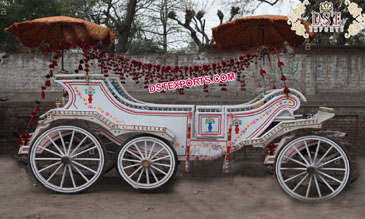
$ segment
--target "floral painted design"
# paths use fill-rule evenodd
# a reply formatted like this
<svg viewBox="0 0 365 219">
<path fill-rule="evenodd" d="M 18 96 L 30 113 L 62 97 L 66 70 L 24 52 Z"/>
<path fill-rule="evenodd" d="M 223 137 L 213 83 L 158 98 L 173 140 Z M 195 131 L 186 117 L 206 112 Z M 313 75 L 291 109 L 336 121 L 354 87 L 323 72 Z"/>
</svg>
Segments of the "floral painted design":
<svg viewBox="0 0 365 219">
<path fill-rule="evenodd" d="M 213 127 L 212 128 L 212 124 L 215 124 L 215 120 L 211 118 L 207 118 L 205 121 L 206 124 L 208 124 L 208 131 L 211 132 Z"/>
<path fill-rule="evenodd" d="M 257 120 L 255 118 L 252 122 L 252 124 L 256 124 L 257 122 Z"/>
<path fill-rule="evenodd" d="M 100 105 L 97 109 L 100 113 L 103 109 Z"/>
<path fill-rule="evenodd" d="M 251 124 L 246 124 L 246 128 L 250 128 L 251 126 Z"/>
<path fill-rule="evenodd" d="M 266 115 L 268 116 L 270 113 L 269 111 L 266 111 L 265 114 Z"/>
<path fill-rule="evenodd" d="M 93 100 L 92 95 L 95 94 L 95 89 L 94 89 L 90 86 L 86 89 L 85 90 L 85 94 L 89 96 L 88 100 L 90 104 L 91 104 Z"/>
<path fill-rule="evenodd" d="M 246 130 L 242 130 L 241 132 L 244 136 L 246 134 Z"/>
<path fill-rule="evenodd" d="M 93 106 L 92 105 L 88 105 L 88 109 L 93 109 Z"/>
<path fill-rule="evenodd" d="M 236 139 L 239 140 L 243 139 L 242 138 L 242 136 L 240 135 L 236 135 Z"/>
<path fill-rule="evenodd" d="M 258 120 L 261 120 L 265 117 L 262 115 L 261 114 L 258 118 L 260 119 Z"/>
<path fill-rule="evenodd" d="M 175 145 L 176 147 L 180 147 L 181 145 L 181 143 L 180 142 L 176 142 Z"/>
<path fill-rule="evenodd" d="M 233 123 L 233 124 L 235 127 L 235 133 L 238 134 L 240 129 L 239 130 L 239 125 L 243 124 L 242 123 L 242 121 L 237 118 L 236 118 Z"/>
<path fill-rule="evenodd" d="M 83 102 L 87 102 L 88 101 L 86 97 L 83 97 L 82 100 Z"/>
<path fill-rule="evenodd" d="M 80 92 L 77 92 L 77 94 L 80 98 L 82 96 L 82 92 L 78 91 Z"/>
<path fill-rule="evenodd" d="M 115 123 L 118 119 L 115 115 L 112 119 Z"/>
<path fill-rule="evenodd" d="M 109 117 L 108 116 L 111 114 L 109 112 L 105 112 L 105 116 Z"/>
</svg>

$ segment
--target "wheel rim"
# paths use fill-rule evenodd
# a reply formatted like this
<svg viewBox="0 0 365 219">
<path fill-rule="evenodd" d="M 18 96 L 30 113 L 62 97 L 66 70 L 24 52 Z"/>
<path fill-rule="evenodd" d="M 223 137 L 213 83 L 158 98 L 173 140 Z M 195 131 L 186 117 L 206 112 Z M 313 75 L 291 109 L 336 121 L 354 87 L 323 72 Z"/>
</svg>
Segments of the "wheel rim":
<svg viewBox="0 0 365 219">
<path fill-rule="evenodd" d="M 323 137 L 315 136 L 305 136 L 297 139 L 291 142 L 282 149 L 277 156 L 276 167 L 276 173 L 279 184 L 289 195 L 300 200 L 309 201 L 317 201 L 332 198 L 341 192 L 345 187 L 348 181 L 350 174 L 350 164 L 346 153 L 338 144 L 331 140 Z"/>
<path fill-rule="evenodd" d="M 161 186 L 169 180 L 173 174 L 175 169 L 175 157 L 173 151 L 166 143 L 159 139 L 152 137 L 139 137 L 128 142 L 121 150 L 118 155 L 118 170 L 121 176 L 133 187 L 139 189 L 139 188 L 146 189 L 153 189 Z"/>
<path fill-rule="evenodd" d="M 68 193 L 72 193 L 81 191 L 92 185 L 100 176 L 103 170 L 104 164 L 104 153 L 102 147 L 96 138 L 90 133 L 82 128 L 71 126 L 60 126 L 51 129 L 43 133 L 38 138 L 33 145 L 30 154 L 30 159 L 31 169 L 35 177 L 46 187 L 57 192 Z"/>
</svg>

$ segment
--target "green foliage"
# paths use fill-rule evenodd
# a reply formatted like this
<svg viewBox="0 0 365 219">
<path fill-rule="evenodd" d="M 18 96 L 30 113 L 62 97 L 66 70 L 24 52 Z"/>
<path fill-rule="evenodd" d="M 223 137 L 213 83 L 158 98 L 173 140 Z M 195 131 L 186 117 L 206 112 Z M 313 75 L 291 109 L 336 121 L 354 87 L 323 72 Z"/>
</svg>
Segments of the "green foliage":
<svg viewBox="0 0 365 219">
<path fill-rule="evenodd" d="M 322 45 L 365 45 L 365 36 L 363 31 L 355 36 L 353 36 L 348 39 L 345 38 L 344 35 L 350 25 L 354 19 L 350 14 L 347 8 L 347 5 L 344 4 L 344 0 L 326 0 L 333 3 L 334 11 L 338 11 L 341 12 L 341 15 L 344 26 L 344 30 L 345 32 L 341 33 L 331 33 L 321 32 L 316 34 L 314 41 L 315 44 Z M 304 18 L 310 22 L 312 22 L 312 14 L 311 16 L 312 11 L 319 11 L 319 6 L 321 2 L 324 2 L 324 0 L 309 0 L 310 4 L 306 6 L 306 10 L 304 16 Z M 363 9 L 363 13 L 365 9 L 365 0 L 351 0 L 351 2 L 357 3 L 359 7 Z M 302 2 L 304 0 L 299 0 Z"/>
</svg>

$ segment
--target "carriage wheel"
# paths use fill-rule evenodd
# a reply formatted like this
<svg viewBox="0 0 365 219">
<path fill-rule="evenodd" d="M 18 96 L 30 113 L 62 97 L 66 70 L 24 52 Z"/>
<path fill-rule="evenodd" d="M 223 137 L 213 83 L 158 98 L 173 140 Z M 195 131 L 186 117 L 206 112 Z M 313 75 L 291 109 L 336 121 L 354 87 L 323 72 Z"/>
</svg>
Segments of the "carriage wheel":
<svg viewBox="0 0 365 219">
<path fill-rule="evenodd" d="M 156 189 L 169 182 L 176 172 L 177 168 L 177 157 L 175 151 L 166 143 L 164 141 L 152 136 L 140 136 L 128 141 L 122 146 L 120 151 L 118 154 L 117 163 L 118 171 L 122 178 L 135 189 L 140 189 L 149 190 Z"/>
<path fill-rule="evenodd" d="M 96 182 L 103 173 L 104 163 L 104 148 L 93 134 L 81 128 L 73 126 L 57 126 L 46 131 L 39 136 L 35 141 L 30 150 L 29 158 L 29 162 L 31 170 L 36 179 L 47 188 L 54 191 L 62 193 L 74 193 L 82 191 L 88 188 Z"/>
<path fill-rule="evenodd" d="M 297 199 L 305 201 L 318 201 L 332 198 L 341 192 L 347 184 L 350 176 L 351 168 L 349 156 L 342 146 L 327 138 L 318 136 L 306 136 L 294 140 L 281 148 L 276 157 L 275 164 L 275 173 L 277 180 L 282 188 L 291 196 Z"/>
</svg>

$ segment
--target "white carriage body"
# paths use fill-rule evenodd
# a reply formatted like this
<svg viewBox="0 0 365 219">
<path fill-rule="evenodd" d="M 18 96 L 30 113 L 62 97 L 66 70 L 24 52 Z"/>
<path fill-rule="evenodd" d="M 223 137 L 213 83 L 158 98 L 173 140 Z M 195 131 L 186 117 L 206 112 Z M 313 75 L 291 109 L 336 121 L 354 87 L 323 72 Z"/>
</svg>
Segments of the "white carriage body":
<svg viewBox="0 0 365 219">
<path fill-rule="evenodd" d="M 90 75 L 89 80 L 81 79 L 84 75 L 78 74 L 57 74 L 54 80 L 62 85 L 69 95 L 68 102 L 62 107 L 51 110 L 42 116 L 45 120 L 41 124 L 67 119 L 84 120 L 101 125 L 106 130 L 99 130 L 116 142 L 121 143 L 120 136 L 139 133 L 151 134 L 167 140 L 174 148 L 180 160 L 192 159 L 197 160 L 213 159 L 227 154 L 227 146 L 230 147 L 228 154 L 250 144 L 256 147 L 264 147 L 274 139 L 286 133 L 305 128 L 320 128 L 323 121 L 331 118 L 335 115 L 330 108 L 322 109 L 312 117 L 303 119 L 295 117 L 294 112 L 300 108 L 301 100 L 306 101 L 305 97 L 298 91 L 291 89 L 291 94 L 284 94 L 283 89 L 269 90 L 246 104 L 219 106 L 171 105 L 147 103 L 138 100 L 129 95 L 122 85 L 118 77 L 112 77 L 105 78 L 99 75 Z M 28 152 L 29 146 L 21 146 L 19 153 L 23 154 Z M 40 125 L 32 136 L 30 143 L 38 132 L 45 128 Z M 273 157 L 268 157 L 265 163 L 273 163 Z M 231 133 L 229 133 L 229 124 L 231 124 Z M 231 135 L 231 141 L 229 141 L 228 135 Z M 187 153 L 187 146 L 190 147 Z"/>
</svg>

